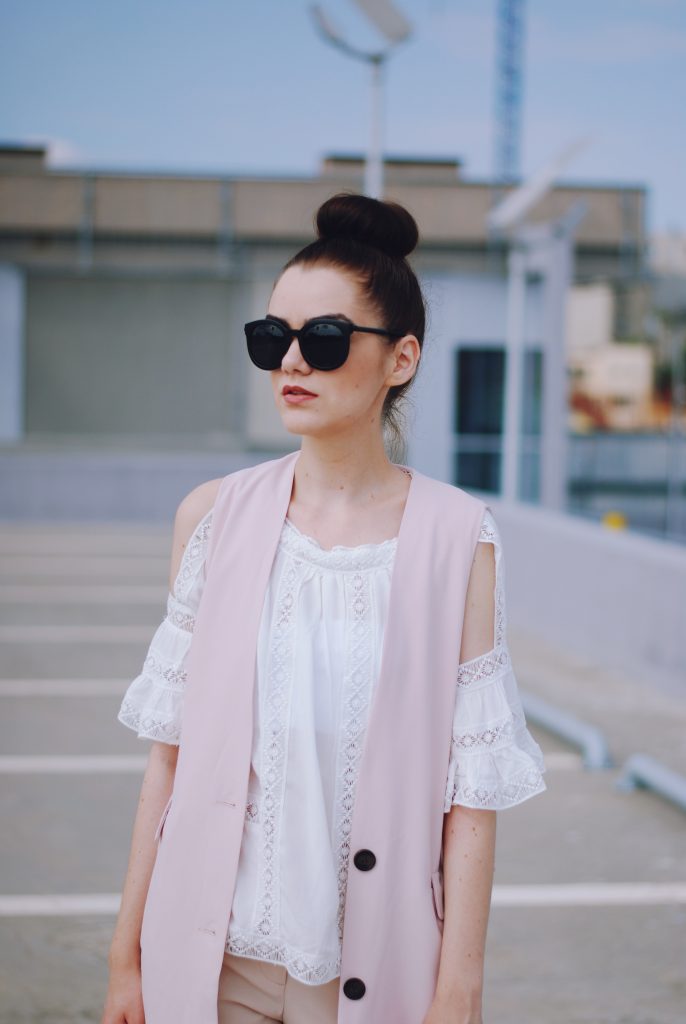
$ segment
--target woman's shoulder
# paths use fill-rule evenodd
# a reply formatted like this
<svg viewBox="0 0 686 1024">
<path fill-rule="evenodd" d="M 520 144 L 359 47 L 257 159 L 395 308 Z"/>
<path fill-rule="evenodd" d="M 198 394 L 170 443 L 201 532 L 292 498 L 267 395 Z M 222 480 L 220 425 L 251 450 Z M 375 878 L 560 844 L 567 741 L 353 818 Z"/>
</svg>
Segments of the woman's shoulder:
<svg viewBox="0 0 686 1024">
<path fill-rule="evenodd" d="M 190 536 L 198 522 L 212 509 L 215 503 L 217 494 L 224 477 L 219 477 L 199 484 L 186 494 L 177 507 L 175 518 L 175 529 L 177 524 L 181 532 Z"/>
<path fill-rule="evenodd" d="M 178 505 L 174 521 L 169 587 L 173 591 L 184 556 L 190 544 L 195 540 L 202 527 L 209 527 L 218 490 L 224 478 L 220 477 L 198 485 L 185 495 Z"/>
</svg>

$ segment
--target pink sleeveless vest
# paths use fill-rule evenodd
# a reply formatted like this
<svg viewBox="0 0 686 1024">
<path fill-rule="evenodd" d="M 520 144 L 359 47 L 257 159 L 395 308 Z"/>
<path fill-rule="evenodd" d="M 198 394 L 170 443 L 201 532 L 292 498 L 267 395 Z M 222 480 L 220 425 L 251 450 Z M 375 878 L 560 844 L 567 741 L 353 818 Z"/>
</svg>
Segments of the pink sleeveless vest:
<svg viewBox="0 0 686 1024">
<path fill-rule="evenodd" d="M 361 759 L 350 834 L 339 1001 L 338 1024 L 420 1024 L 432 1001 L 437 978 L 443 927 L 442 860 L 443 801 L 447 777 L 466 592 L 485 505 L 466 491 L 413 471 L 396 549 L 380 672 L 373 695 Z M 187 661 L 187 688 L 174 790 L 157 827 L 158 849 L 144 911 L 141 935 L 142 984 L 146 1024 L 216 1024 L 218 988 L 242 838 L 252 746 L 253 699 L 258 631 L 267 583 L 292 491 L 298 451 L 225 476 L 217 492 L 206 562 L 206 578 Z"/>
</svg>

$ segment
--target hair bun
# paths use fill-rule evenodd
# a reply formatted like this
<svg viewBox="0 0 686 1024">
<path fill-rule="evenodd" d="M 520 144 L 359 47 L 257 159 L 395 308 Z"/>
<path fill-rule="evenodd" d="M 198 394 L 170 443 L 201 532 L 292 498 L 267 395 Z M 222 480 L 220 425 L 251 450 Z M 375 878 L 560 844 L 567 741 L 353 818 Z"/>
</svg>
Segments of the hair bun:
<svg viewBox="0 0 686 1024">
<path fill-rule="evenodd" d="M 332 196 L 321 205 L 316 216 L 316 225 L 319 239 L 344 238 L 378 249 L 395 259 L 402 259 L 416 247 L 418 240 L 418 227 L 412 215 L 398 203 L 376 199 L 363 195 L 342 192 Z"/>
</svg>

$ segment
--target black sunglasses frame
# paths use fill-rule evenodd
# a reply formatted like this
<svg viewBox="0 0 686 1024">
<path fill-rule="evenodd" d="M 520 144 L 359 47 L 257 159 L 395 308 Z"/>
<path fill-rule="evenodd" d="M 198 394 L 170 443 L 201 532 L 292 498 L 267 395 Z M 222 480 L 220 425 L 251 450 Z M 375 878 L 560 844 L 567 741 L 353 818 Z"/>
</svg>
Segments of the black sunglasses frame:
<svg viewBox="0 0 686 1024">
<path fill-rule="evenodd" d="M 391 331 L 379 328 L 360 326 L 349 321 L 330 317 L 317 317 L 309 319 L 298 331 L 279 320 L 266 318 L 249 322 L 244 325 L 249 357 L 258 368 L 268 370 L 278 369 L 291 344 L 293 336 L 297 338 L 303 358 L 312 368 L 327 371 L 336 369 L 343 365 L 348 357 L 351 337 L 353 332 L 370 333 L 392 337 L 402 337 L 406 331 Z M 269 357 L 263 352 L 258 351 L 255 335 L 256 329 L 265 325 L 282 330 L 282 336 L 273 333 L 262 339 L 271 343 Z M 319 325 L 336 327 L 340 332 L 340 337 L 317 335 L 312 329 Z M 329 359 L 322 359 L 322 352 L 328 352 Z"/>
</svg>

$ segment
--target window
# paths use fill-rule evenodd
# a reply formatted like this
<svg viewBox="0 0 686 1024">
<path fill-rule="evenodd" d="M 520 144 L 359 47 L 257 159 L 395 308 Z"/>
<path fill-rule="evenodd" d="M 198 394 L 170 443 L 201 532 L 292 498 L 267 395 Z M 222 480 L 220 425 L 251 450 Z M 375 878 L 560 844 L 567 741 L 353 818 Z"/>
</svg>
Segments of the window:
<svg viewBox="0 0 686 1024">
<path fill-rule="evenodd" d="M 455 403 L 453 425 L 455 439 L 453 481 L 456 485 L 499 494 L 502 490 L 502 455 L 504 422 L 505 352 L 504 345 L 461 347 L 455 349 L 454 376 Z M 520 483 L 520 497 L 524 500 L 538 500 L 539 491 L 540 445 L 542 392 L 542 352 L 531 348 L 524 351 L 522 414 L 521 418 Z"/>
</svg>

